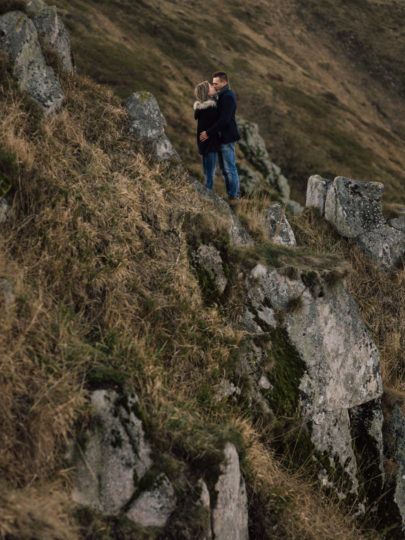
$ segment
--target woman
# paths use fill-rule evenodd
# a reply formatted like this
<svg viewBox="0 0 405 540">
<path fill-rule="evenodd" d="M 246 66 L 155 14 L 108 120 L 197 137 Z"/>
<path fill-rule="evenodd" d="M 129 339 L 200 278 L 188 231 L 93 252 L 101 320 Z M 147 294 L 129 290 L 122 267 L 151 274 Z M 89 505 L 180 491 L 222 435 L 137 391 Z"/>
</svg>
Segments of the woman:
<svg viewBox="0 0 405 540">
<path fill-rule="evenodd" d="M 215 87 L 207 81 L 203 81 L 195 87 L 195 95 L 197 100 L 194 104 L 194 114 L 197 121 L 197 141 L 199 152 L 202 156 L 202 162 L 203 170 L 206 180 L 206 187 L 211 190 L 213 186 L 217 157 L 217 153 L 220 148 L 220 144 L 218 135 L 213 135 L 203 142 L 199 140 L 200 133 L 206 130 L 216 122 L 218 116 L 217 109 L 217 103 L 214 97 L 216 93 Z"/>
</svg>

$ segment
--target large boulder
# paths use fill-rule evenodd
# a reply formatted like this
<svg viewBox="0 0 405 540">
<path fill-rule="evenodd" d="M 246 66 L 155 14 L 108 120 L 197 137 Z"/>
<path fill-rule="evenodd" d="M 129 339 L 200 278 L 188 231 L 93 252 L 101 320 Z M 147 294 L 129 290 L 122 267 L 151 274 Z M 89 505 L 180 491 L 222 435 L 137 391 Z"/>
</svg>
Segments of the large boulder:
<svg viewBox="0 0 405 540">
<path fill-rule="evenodd" d="M 95 390 L 91 396 L 91 405 L 94 412 L 93 421 L 82 440 L 77 443 L 73 459 L 75 464 L 76 472 L 76 478 L 75 487 L 72 493 L 73 499 L 78 504 L 89 506 L 107 515 L 116 515 L 131 498 L 136 490 L 138 482 L 152 466 L 151 450 L 145 439 L 141 421 L 136 414 L 138 407 L 138 400 L 135 395 L 127 397 L 123 396 L 112 390 Z"/>
<path fill-rule="evenodd" d="M 47 66 L 39 43 L 37 31 L 34 24 L 23 12 L 13 11 L 0 16 L 0 46 L 10 55 L 13 65 L 13 73 L 18 82 L 20 89 L 24 91 L 48 113 L 53 112 L 61 108 L 64 98 L 63 92 L 51 67 Z"/>
<path fill-rule="evenodd" d="M 239 146 L 250 165 L 263 176 L 265 182 L 278 191 L 283 202 L 287 202 L 290 195 L 290 188 L 287 179 L 283 176 L 279 167 L 273 163 L 270 159 L 263 139 L 260 135 L 258 125 L 238 117 L 238 126 L 241 138 L 239 142 Z"/>
<path fill-rule="evenodd" d="M 165 129 L 166 121 L 161 112 L 155 97 L 150 92 L 135 92 L 127 100 L 126 105 L 130 122 L 130 129 L 137 138 L 149 144 L 152 155 L 159 160 L 180 159 L 178 154 L 165 134 Z"/>
<path fill-rule="evenodd" d="M 61 19 L 58 14 L 55 6 L 47 6 L 43 1 L 34 0 L 27 5 L 27 10 L 33 14 L 32 20 L 39 34 L 45 43 L 51 46 L 59 56 L 61 60 L 62 69 L 68 72 L 73 73 L 75 69 L 73 57 L 71 50 L 69 35 Z"/>
<path fill-rule="evenodd" d="M 336 230 L 343 236 L 347 238 L 355 238 L 369 231 L 384 225 L 384 219 L 382 215 L 382 196 L 384 188 L 383 184 L 375 182 L 361 182 L 342 177 L 336 177 L 329 188 L 327 194 L 325 204 L 325 219 L 335 226 Z"/>
<path fill-rule="evenodd" d="M 338 466 L 350 481 L 350 491 L 356 493 L 358 489 L 357 472 L 358 465 L 352 443 L 352 431 L 351 414 L 360 407 L 372 403 L 373 417 L 381 418 L 379 400 L 382 394 L 379 354 L 367 329 L 362 321 L 357 307 L 344 280 L 330 285 L 327 278 L 316 272 L 297 272 L 297 276 L 289 277 L 278 270 L 259 264 L 251 272 L 246 281 L 248 300 L 247 310 L 252 314 L 253 322 L 272 337 L 268 348 L 271 360 L 267 359 L 266 350 L 262 348 L 256 356 L 254 362 L 258 380 L 265 375 L 273 386 L 264 393 L 272 405 L 277 398 L 280 406 L 284 407 L 288 403 L 301 411 L 301 415 L 310 427 L 311 441 L 319 455 L 329 456 L 331 470 Z M 375 460 L 382 461 L 381 427 L 377 439 L 372 435 L 376 430 L 370 429 L 369 440 L 375 450 Z M 281 375 L 287 369 L 290 379 L 286 382 Z"/>
</svg>

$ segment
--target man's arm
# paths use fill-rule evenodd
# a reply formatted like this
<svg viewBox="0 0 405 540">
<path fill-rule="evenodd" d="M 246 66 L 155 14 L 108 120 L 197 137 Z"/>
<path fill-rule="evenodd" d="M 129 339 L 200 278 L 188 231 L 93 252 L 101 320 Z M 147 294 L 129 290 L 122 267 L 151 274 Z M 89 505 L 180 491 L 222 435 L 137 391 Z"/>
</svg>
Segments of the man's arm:
<svg viewBox="0 0 405 540">
<path fill-rule="evenodd" d="M 234 98 L 230 95 L 224 95 L 221 101 L 221 110 L 220 115 L 217 121 L 210 128 L 206 130 L 206 134 L 208 137 L 218 132 L 223 130 L 231 121 L 233 115 L 235 111 L 235 103 Z"/>
</svg>

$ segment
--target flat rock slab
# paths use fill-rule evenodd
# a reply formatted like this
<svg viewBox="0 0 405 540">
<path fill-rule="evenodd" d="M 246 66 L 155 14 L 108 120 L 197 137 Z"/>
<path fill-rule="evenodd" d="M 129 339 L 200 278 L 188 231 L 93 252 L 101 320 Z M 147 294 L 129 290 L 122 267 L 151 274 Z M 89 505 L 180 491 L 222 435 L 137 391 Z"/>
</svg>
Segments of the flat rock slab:
<svg viewBox="0 0 405 540">
<path fill-rule="evenodd" d="M 399 266 L 405 253 L 405 232 L 385 225 L 369 232 L 365 232 L 356 239 L 357 242 L 367 256 L 383 269 L 386 270 L 390 268 L 394 268 Z"/>
<path fill-rule="evenodd" d="M 12 11 L 0 17 L 0 45 L 9 55 L 13 63 L 13 73 L 18 82 L 20 89 L 24 91 L 48 113 L 54 112 L 61 108 L 64 98 L 63 92 L 51 67 L 47 66 L 39 43 L 37 31 L 34 24 L 24 13 L 17 11 Z"/>
</svg>

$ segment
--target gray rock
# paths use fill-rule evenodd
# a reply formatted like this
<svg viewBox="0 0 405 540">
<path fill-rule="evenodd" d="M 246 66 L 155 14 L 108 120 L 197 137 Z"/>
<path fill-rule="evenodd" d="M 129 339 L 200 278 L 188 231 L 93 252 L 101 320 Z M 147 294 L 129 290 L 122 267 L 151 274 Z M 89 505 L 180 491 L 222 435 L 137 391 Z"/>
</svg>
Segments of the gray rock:
<svg viewBox="0 0 405 540">
<path fill-rule="evenodd" d="M 170 159 L 180 160 L 178 154 L 165 134 L 165 129 L 166 121 L 159 108 L 159 106 L 154 96 L 148 92 L 134 92 L 128 99 L 126 103 L 130 122 L 130 129 L 138 139 L 148 142 L 151 146 L 151 152 L 153 156 L 162 161 Z"/>
<path fill-rule="evenodd" d="M 194 265 L 208 273 L 219 294 L 222 295 L 227 285 L 227 280 L 224 274 L 222 260 L 219 251 L 213 246 L 201 245 L 193 255 L 192 259 Z"/>
<path fill-rule="evenodd" d="M 198 483 L 198 488 L 202 491 L 197 505 L 201 507 L 205 515 L 205 523 L 203 524 L 204 532 L 199 536 L 198 540 L 212 540 L 211 512 L 210 505 L 210 495 L 206 484 L 201 478 Z"/>
<path fill-rule="evenodd" d="M 379 398 L 382 393 L 379 354 L 367 329 L 361 319 L 359 311 L 345 283 L 341 282 L 331 288 L 313 275 L 310 280 L 303 275 L 301 279 L 292 279 L 280 274 L 278 270 L 257 264 L 246 280 L 248 297 L 250 302 L 249 310 L 253 313 L 255 322 L 260 325 L 259 313 L 266 308 L 282 314 L 288 338 L 304 364 L 305 369 L 297 390 L 301 398 L 301 414 L 312 426 L 312 440 L 319 453 L 327 452 L 331 460 L 331 468 L 336 458 L 351 480 L 353 493 L 357 491 L 358 485 L 356 477 L 357 465 L 352 446 L 349 411 L 363 404 Z M 290 302 L 300 299 L 300 306 L 292 311 L 288 309 Z"/>
<path fill-rule="evenodd" d="M 402 215 L 396 218 L 391 219 L 389 222 L 389 223 L 391 226 L 392 227 L 403 232 L 405 232 L 405 214 L 402 214 Z"/>
<path fill-rule="evenodd" d="M 269 238 L 275 243 L 287 246 L 296 246 L 296 241 L 294 233 L 280 205 L 278 204 L 274 204 L 265 211 L 265 224 L 269 232 Z"/>
<path fill-rule="evenodd" d="M 32 21 L 23 12 L 13 11 L 0 16 L 0 45 L 10 56 L 13 63 L 13 74 L 17 79 L 20 89 L 26 92 L 33 99 L 49 114 L 61 108 L 64 99 L 64 95 L 51 67 L 47 66 L 41 50 L 36 29 Z"/>
<path fill-rule="evenodd" d="M 283 176 L 279 167 L 270 160 L 263 138 L 259 134 L 258 125 L 254 123 L 238 118 L 238 126 L 241 138 L 239 142 L 240 147 L 247 160 L 253 168 L 263 175 L 263 177 L 268 184 L 276 189 L 280 193 L 281 199 L 285 202 L 289 201 L 290 189 L 287 179 Z"/>
<path fill-rule="evenodd" d="M 331 223 L 341 235 L 347 238 L 355 238 L 364 233 L 383 226 L 385 223 L 382 213 L 382 196 L 384 187 L 382 183 L 357 181 L 342 177 L 336 177 L 329 188 L 327 194 L 325 204 L 325 219 Z"/>
<path fill-rule="evenodd" d="M 150 448 L 145 439 L 141 420 L 136 416 L 135 412 L 138 405 L 138 398 L 134 395 L 127 397 L 118 394 L 112 390 L 95 390 L 91 396 L 91 402 L 94 412 L 93 424 L 86 434 L 84 443 L 78 444 L 74 459 L 76 468 L 76 481 L 72 496 L 74 501 L 79 504 L 89 506 L 107 515 L 116 515 L 130 499 L 135 491 L 135 478 L 141 479 L 152 464 Z"/>
<path fill-rule="evenodd" d="M 193 177 L 189 177 L 190 185 L 204 198 L 213 203 L 220 212 L 222 217 L 228 220 L 229 227 L 228 228 L 231 244 L 235 246 L 253 246 L 253 241 L 241 224 L 238 218 L 230 208 L 229 204 L 223 199 L 217 195 L 211 190 L 207 189 L 206 187 Z"/>
<path fill-rule="evenodd" d="M 70 73 L 75 71 L 73 56 L 71 50 L 69 35 L 65 27 L 61 18 L 59 17 L 55 6 L 45 6 L 36 10 L 32 20 L 36 28 L 38 33 L 46 43 L 52 47 L 60 57 L 62 65 L 62 69 Z M 28 10 L 31 3 L 32 4 L 40 5 L 43 3 L 31 2 L 28 6 Z"/>
<path fill-rule="evenodd" d="M 10 208 L 7 202 L 4 198 L 0 198 L 0 224 L 5 223 L 7 220 L 10 209 Z"/>
<path fill-rule="evenodd" d="M 126 514 L 127 518 L 136 523 L 144 527 L 164 527 L 169 517 L 176 507 L 176 499 L 174 490 L 172 485 L 165 475 L 161 474 L 156 479 L 153 486 L 150 490 L 145 491 L 140 494 L 131 505 Z"/>
<path fill-rule="evenodd" d="M 293 200 L 289 200 L 286 205 L 286 212 L 291 215 L 294 216 L 299 215 L 303 212 L 304 208 L 298 201 Z"/>
<path fill-rule="evenodd" d="M 42 0 L 31 0 L 31 1 L 27 3 L 26 9 L 27 13 L 31 16 L 36 14 L 37 13 L 41 10 L 47 7 L 47 4 Z"/>
<path fill-rule="evenodd" d="M 395 446 L 394 457 L 397 465 L 396 478 L 396 482 L 394 500 L 397 506 L 402 519 L 403 531 L 405 528 L 405 418 L 399 406 L 395 404 L 389 428 L 390 434 L 393 437 Z"/>
<path fill-rule="evenodd" d="M 234 385 L 231 381 L 224 379 L 220 383 L 218 391 L 216 395 L 216 400 L 219 402 L 232 396 L 241 394 L 241 389 Z"/>
<path fill-rule="evenodd" d="M 215 486 L 217 494 L 217 498 L 215 507 L 212 513 L 213 533 L 215 540 L 243 540 L 248 539 L 248 521 L 247 498 L 245 483 L 240 473 L 239 460 L 238 454 L 234 445 L 228 442 L 224 448 L 225 461 L 220 467 L 221 473 Z"/>
<path fill-rule="evenodd" d="M 357 237 L 356 241 L 368 257 L 384 270 L 397 267 L 405 254 L 405 232 L 385 225 L 377 229 L 372 230 Z"/>
<path fill-rule="evenodd" d="M 317 208 L 320 215 L 323 216 L 325 212 L 325 206 L 326 196 L 329 188 L 333 181 L 321 177 L 318 175 L 314 175 L 309 178 L 307 185 L 306 200 L 306 207 L 313 207 Z"/>
<path fill-rule="evenodd" d="M 14 303 L 15 299 L 15 298 L 12 287 L 10 283 L 7 279 L 1 278 L 0 281 L 0 307 L 2 304 L 7 308 L 8 308 Z"/>
<path fill-rule="evenodd" d="M 259 189 L 264 182 L 263 178 L 257 172 L 253 170 L 249 167 L 243 164 L 238 163 L 237 165 L 240 184 L 241 195 L 247 195 L 252 194 Z"/>
</svg>

